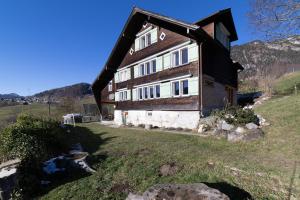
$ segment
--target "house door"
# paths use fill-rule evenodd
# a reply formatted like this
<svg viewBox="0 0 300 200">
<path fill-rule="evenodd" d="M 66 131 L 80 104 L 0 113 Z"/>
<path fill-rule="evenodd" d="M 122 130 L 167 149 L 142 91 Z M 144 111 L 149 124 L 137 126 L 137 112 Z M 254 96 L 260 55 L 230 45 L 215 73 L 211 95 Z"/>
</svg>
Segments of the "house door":
<svg viewBox="0 0 300 200">
<path fill-rule="evenodd" d="M 227 102 L 229 105 L 233 105 L 233 88 L 228 86 L 225 87 L 225 88 L 227 96 Z"/>
</svg>

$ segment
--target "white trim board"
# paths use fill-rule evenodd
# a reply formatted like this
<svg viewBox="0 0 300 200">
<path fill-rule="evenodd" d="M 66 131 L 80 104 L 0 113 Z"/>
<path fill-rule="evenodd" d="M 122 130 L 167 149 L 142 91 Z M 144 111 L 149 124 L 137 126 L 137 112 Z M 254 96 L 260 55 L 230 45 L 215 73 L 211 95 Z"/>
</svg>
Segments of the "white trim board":
<svg viewBox="0 0 300 200">
<path fill-rule="evenodd" d="M 186 75 L 185 75 L 173 78 L 161 80 L 159 81 L 151 82 L 143 84 L 133 86 L 133 88 L 135 88 L 145 86 L 156 84 L 168 81 L 172 81 L 186 78 L 192 77 L 192 74 L 188 74 Z"/>
</svg>

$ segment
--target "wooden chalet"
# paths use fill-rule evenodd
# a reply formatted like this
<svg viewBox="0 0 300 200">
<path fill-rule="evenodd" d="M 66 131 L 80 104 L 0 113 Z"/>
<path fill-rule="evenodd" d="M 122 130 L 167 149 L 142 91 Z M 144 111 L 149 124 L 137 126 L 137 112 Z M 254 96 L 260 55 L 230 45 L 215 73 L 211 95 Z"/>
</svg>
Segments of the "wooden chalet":
<svg viewBox="0 0 300 200">
<path fill-rule="evenodd" d="M 167 127 L 196 128 L 200 117 L 209 113 L 212 109 L 221 108 L 228 104 L 236 104 L 236 93 L 238 85 L 238 71 L 244 69 L 239 63 L 233 62 L 230 56 L 231 42 L 238 39 L 230 9 L 221 10 L 212 15 L 194 23 L 185 22 L 134 7 L 104 67 L 92 85 L 93 92 L 98 106 L 104 119 L 113 119 L 116 124 L 131 124 L 135 125 L 146 124 L 161 127 Z"/>
</svg>

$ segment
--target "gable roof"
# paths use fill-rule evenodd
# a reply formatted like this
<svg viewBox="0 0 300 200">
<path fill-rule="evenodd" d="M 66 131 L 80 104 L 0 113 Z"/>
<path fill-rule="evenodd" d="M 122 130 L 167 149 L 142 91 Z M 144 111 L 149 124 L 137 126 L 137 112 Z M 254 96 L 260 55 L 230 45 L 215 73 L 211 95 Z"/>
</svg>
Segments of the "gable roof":
<svg viewBox="0 0 300 200">
<path fill-rule="evenodd" d="M 202 27 L 212 22 L 222 22 L 228 30 L 230 33 L 230 41 L 234 41 L 238 40 L 238 38 L 234 23 L 230 8 L 226 8 L 228 9 L 221 10 L 207 17 L 200 20 L 199 20 L 195 23 L 194 24 Z"/>
<path fill-rule="evenodd" d="M 134 7 L 119 37 L 105 65 L 100 73 L 92 84 L 92 88 L 95 96 L 99 96 L 102 89 L 107 85 L 109 81 L 113 79 L 115 73 L 118 67 L 121 63 L 135 39 L 135 35 L 139 32 L 143 25 L 145 21 L 150 23 L 177 33 L 190 38 L 199 41 L 208 40 L 214 42 L 213 38 L 208 35 L 201 27 L 198 23 L 203 24 L 200 21 L 195 24 L 188 23 L 180 20 L 175 19 L 155 13 L 151 12 L 135 7 Z M 209 21 L 206 17 L 204 21 Z"/>
</svg>

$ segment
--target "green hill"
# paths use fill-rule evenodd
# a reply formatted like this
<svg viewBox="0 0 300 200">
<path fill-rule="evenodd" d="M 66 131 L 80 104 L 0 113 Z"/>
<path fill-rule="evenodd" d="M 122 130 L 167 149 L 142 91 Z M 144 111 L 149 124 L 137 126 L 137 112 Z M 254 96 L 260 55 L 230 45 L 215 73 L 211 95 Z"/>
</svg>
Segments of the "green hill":
<svg viewBox="0 0 300 200">
<path fill-rule="evenodd" d="M 295 73 L 290 73 L 286 75 L 283 76 L 277 80 L 274 86 L 274 88 L 275 94 L 282 95 L 287 95 L 291 94 L 295 92 L 295 85 L 296 85 L 299 92 L 300 87 L 300 72 L 293 72 Z"/>
</svg>

